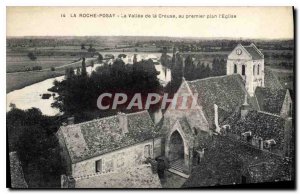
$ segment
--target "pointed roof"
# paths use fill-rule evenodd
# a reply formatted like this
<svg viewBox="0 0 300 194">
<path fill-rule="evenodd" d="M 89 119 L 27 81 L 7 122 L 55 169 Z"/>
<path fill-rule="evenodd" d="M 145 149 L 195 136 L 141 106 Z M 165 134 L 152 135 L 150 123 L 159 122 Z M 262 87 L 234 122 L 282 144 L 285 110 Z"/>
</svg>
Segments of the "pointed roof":
<svg viewBox="0 0 300 194">
<path fill-rule="evenodd" d="M 277 90 L 273 90 L 270 88 L 257 87 L 255 91 L 255 95 L 257 99 L 258 103 L 260 107 L 260 110 L 271 113 L 279 115 L 281 111 L 286 94 L 288 91 L 289 90 L 281 89 Z"/>
<path fill-rule="evenodd" d="M 256 46 L 252 43 L 248 46 L 243 46 L 252 57 L 253 60 L 257 60 L 265 58 L 264 57 L 264 56 Z"/>
<path fill-rule="evenodd" d="M 197 101 L 199 106 L 201 106 L 210 125 L 212 127 L 214 119 L 214 104 L 219 105 L 217 106 L 226 112 L 231 113 L 235 111 L 237 107 L 241 107 L 244 102 L 245 94 L 247 94 L 242 78 L 239 74 L 229 75 L 223 76 L 213 77 L 191 81 L 187 81 L 187 82 L 193 94 L 198 93 L 198 99 Z"/>
</svg>

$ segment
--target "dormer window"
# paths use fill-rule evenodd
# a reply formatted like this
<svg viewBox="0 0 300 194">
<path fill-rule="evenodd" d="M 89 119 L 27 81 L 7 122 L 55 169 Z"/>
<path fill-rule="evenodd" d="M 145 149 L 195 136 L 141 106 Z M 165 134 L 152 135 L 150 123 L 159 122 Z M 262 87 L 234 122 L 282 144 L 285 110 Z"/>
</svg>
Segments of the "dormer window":
<svg viewBox="0 0 300 194">
<path fill-rule="evenodd" d="M 271 140 L 265 140 L 264 143 L 264 147 L 268 149 L 269 149 L 274 145 L 276 145 L 276 141 L 273 139 L 269 139 Z"/>
<path fill-rule="evenodd" d="M 245 67 L 246 69 L 245 65 L 242 65 L 242 75 L 245 75 Z"/>
<path fill-rule="evenodd" d="M 245 132 L 241 134 L 244 140 L 246 140 L 246 141 L 250 142 L 250 141 L 252 137 L 252 132 L 250 131 L 246 131 L 248 132 Z"/>
</svg>

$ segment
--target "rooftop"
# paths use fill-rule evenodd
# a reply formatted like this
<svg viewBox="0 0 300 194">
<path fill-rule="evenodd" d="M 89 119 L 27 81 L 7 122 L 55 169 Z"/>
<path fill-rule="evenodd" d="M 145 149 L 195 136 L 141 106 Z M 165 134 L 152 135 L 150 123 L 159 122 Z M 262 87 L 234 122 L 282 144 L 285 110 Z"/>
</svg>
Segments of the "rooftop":
<svg viewBox="0 0 300 194">
<path fill-rule="evenodd" d="M 269 180 L 278 179 L 282 174 L 286 178 L 290 172 L 286 171 L 280 171 L 283 169 L 287 170 L 287 165 L 284 163 L 282 158 L 278 156 L 271 153 L 254 148 L 246 144 L 231 139 L 225 136 L 215 135 L 210 142 L 205 151 L 204 160 L 198 165 L 193 167 L 192 170 L 191 175 L 184 184 L 183 187 L 206 187 L 218 185 L 224 185 L 241 184 L 241 176 L 246 174 L 248 168 L 261 164 L 263 162 L 269 165 L 274 164 L 272 168 L 268 169 L 268 173 L 271 175 Z"/>
<path fill-rule="evenodd" d="M 264 69 L 265 77 L 265 87 L 269 88 L 273 90 L 276 90 L 283 89 L 283 88 L 276 75 L 275 75 L 270 67 L 266 67 L 266 65 Z"/>
<path fill-rule="evenodd" d="M 285 119 L 284 119 L 279 116 L 272 114 L 264 112 L 254 110 L 250 110 L 247 115 L 244 121 L 240 119 L 240 115 L 238 111 L 232 114 L 227 120 L 222 123 L 231 125 L 230 132 L 237 134 L 240 134 L 247 131 L 251 131 L 254 135 L 260 137 L 264 140 L 274 139 L 276 142 L 276 147 L 280 148 L 284 139 L 285 121 Z"/>
<path fill-rule="evenodd" d="M 143 111 L 124 115 L 127 117 L 127 122 L 128 132 L 124 133 L 120 124 L 118 115 L 103 118 L 77 124 L 73 125 L 63 126 L 59 129 L 61 133 L 64 138 L 66 146 L 68 150 L 72 163 L 75 163 L 96 156 L 138 143 L 142 142 L 146 140 L 151 139 L 158 136 L 159 134 L 156 130 L 148 112 L 146 111 Z"/>
<path fill-rule="evenodd" d="M 257 87 L 255 91 L 255 95 L 257 99 L 260 109 L 260 110 L 271 113 L 280 115 L 281 110 L 285 97 L 287 90 L 283 89 L 273 90 L 270 88 Z"/>
<path fill-rule="evenodd" d="M 253 60 L 257 60 L 265 58 L 264 57 L 263 55 L 256 46 L 252 43 L 253 44 L 251 44 L 248 46 L 243 46 L 252 57 Z"/>
<path fill-rule="evenodd" d="M 212 126 L 214 117 L 214 104 L 217 104 L 220 109 L 226 114 L 234 112 L 236 108 L 241 106 L 244 102 L 245 94 L 247 94 L 243 81 L 241 76 L 237 74 L 229 75 L 223 76 L 213 77 L 191 81 L 187 82 L 193 93 L 198 93 L 198 104 L 202 107 L 210 126 Z M 250 98 L 249 94 L 247 98 Z"/>
</svg>

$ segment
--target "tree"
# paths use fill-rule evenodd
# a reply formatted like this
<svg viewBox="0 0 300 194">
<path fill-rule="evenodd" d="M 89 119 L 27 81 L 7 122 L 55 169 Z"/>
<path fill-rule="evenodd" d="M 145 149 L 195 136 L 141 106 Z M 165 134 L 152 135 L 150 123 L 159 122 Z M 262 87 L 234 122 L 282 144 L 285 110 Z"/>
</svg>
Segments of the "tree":
<svg viewBox="0 0 300 194">
<path fill-rule="evenodd" d="M 102 63 L 103 59 L 103 57 L 99 52 L 98 54 L 98 58 L 97 59 L 99 63 Z"/>
<path fill-rule="evenodd" d="M 94 46 L 91 44 L 90 44 L 88 49 L 88 53 L 89 52 L 93 53 L 96 52 L 96 49 L 92 47 Z"/>
<path fill-rule="evenodd" d="M 195 70 L 192 58 L 189 54 L 188 56 L 185 60 L 184 72 L 184 76 L 186 80 L 193 80 L 195 76 L 194 75 L 194 68 Z"/>
<path fill-rule="evenodd" d="M 85 50 L 86 48 L 85 49 L 85 44 L 82 43 L 81 46 L 81 50 Z"/>
<path fill-rule="evenodd" d="M 22 110 L 15 108 L 7 113 L 7 128 L 9 140 L 9 145 L 10 151 L 17 151 L 20 160 L 22 165 L 25 176 L 29 179 L 28 183 L 30 187 L 34 187 L 38 186 L 47 187 L 55 186 L 59 187 L 59 178 L 61 174 L 65 173 L 65 171 L 61 161 L 59 150 L 59 144 L 55 134 L 60 124 L 58 122 L 58 117 L 52 117 L 44 116 L 39 109 L 34 108 L 26 110 Z M 39 179 L 33 178 L 35 177 L 39 177 Z M 32 177 L 33 173 L 34 172 L 34 177 Z"/>
<path fill-rule="evenodd" d="M 35 53 L 29 52 L 27 56 L 32 60 L 33 60 L 33 61 L 37 59 L 37 57 L 33 54 Z"/>
<path fill-rule="evenodd" d="M 70 79 L 74 77 L 74 71 L 73 67 L 68 67 L 70 68 L 66 68 L 65 71 L 65 77 L 66 79 Z"/>
<path fill-rule="evenodd" d="M 85 77 L 87 76 L 86 66 L 85 59 L 83 56 L 82 61 L 81 74 L 84 78 Z"/>
<path fill-rule="evenodd" d="M 126 58 L 127 55 L 123 54 L 119 54 L 118 57 L 119 58 Z"/>
</svg>

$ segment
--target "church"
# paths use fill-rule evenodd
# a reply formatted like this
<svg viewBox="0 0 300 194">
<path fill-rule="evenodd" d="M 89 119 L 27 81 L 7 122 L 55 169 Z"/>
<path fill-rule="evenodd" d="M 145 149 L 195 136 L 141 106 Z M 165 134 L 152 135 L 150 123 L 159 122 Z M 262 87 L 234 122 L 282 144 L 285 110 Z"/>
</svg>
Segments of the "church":
<svg viewBox="0 0 300 194">
<path fill-rule="evenodd" d="M 68 169 L 67 174 L 62 176 L 62 187 L 80 187 L 93 187 L 110 188 L 114 186 L 119 187 L 134 187 L 139 188 L 162 187 L 154 167 L 156 159 L 161 158 L 168 163 L 166 170 L 186 179 L 182 187 L 197 187 L 206 186 L 262 182 L 273 180 L 290 180 L 290 172 L 285 160 L 290 157 L 294 147 L 292 139 L 294 132 L 292 102 L 290 92 L 279 86 L 270 85 L 276 83 L 268 79 L 275 79 L 269 68 L 264 68 L 264 54 L 253 44 L 246 46 L 238 44 L 228 56 L 227 63 L 227 75 L 220 76 L 190 81 L 183 80 L 176 94 L 188 94 L 193 97 L 196 103 L 196 108 L 183 110 L 179 109 L 168 108 L 164 114 L 160 125 L 155 126 L 147 111 L 128 114 L 121 113 L 117 115 L 77 124 L 70 123 L 60 128 L 57 134 L 62 150 L 63 161 Z M 126 174 L 131 174 L 136 177 L 133 181 Z M 256 171 L 263 168 L 262 173 Z"/>
</svg>

